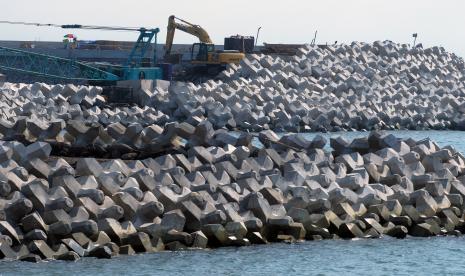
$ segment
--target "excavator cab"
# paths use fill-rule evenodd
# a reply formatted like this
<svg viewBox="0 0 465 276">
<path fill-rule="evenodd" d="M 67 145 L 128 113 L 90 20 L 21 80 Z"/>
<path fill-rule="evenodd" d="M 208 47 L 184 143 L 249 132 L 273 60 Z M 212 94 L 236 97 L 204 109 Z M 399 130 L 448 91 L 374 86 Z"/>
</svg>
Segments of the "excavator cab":
<svg viewBox="0 0 465 276">
<path fill-rule="evenodd" d="M 203 62 L 201 63 L 209 62 L 210 60 L 209 56 L 215 52 L 215 46 L 214 44 L 202 43 L 195 43 L 192 45 L 191 52 L 191 60 L 194 62 Z"/>
</svg>

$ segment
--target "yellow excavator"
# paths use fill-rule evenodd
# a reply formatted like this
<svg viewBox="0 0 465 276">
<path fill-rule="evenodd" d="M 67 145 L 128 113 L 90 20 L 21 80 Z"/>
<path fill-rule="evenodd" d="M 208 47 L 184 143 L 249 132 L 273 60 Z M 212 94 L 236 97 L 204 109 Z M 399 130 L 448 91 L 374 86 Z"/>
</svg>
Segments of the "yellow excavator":
<svg viewBox="0 0 465 276">
<path fill-rule="evenodd" d="M 245 54 L 234 50 L 229 50 L 217 51 L 207 31 L 198 25 L 190 23 L 182 19 L 176 17 L 173 15 L 169 17 L 168 24 L 165 48 L 165 59 L 169 59 L 170 56 L 176 29 L 192 35 L 199 39 L 199 43 L 193 43 L 191 50 L 191 63 L 195 65 L 225 65 L 229 63 L 234 63 L 238 64 L 245 56 Z"/>
</svg>

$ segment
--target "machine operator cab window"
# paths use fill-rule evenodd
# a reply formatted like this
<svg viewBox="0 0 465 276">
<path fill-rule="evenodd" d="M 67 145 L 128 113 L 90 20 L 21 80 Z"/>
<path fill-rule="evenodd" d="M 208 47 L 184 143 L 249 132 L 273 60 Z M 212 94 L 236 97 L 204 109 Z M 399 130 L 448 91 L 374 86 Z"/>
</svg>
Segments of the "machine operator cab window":
<svg viewBox="0 0 465 276">
<path fill-rule="evenodd" d="M 212 44 L 198 43 L 194 43 L 192 47 L 191 59 L 197 61 L 208 61 L 208 54 L 215 51 L 215 46 Z"/>
</svg>

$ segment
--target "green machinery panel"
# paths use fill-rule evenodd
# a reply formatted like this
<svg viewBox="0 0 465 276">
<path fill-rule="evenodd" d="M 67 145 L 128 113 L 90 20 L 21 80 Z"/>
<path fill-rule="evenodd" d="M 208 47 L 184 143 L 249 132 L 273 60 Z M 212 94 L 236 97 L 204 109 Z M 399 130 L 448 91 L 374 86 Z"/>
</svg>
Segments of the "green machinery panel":
<svg viewBox="0 0 465 276">
<path fill-rule="evenodd" d="M 123 79 L 126 80 L 153 79 L 154 80 L 157 79 L 162 79 L 163 75 L 162 73 L 162 69 L 158 67 L 141 67 L 139 68 L 124 68 L 124 75 Z"/>
</svg>

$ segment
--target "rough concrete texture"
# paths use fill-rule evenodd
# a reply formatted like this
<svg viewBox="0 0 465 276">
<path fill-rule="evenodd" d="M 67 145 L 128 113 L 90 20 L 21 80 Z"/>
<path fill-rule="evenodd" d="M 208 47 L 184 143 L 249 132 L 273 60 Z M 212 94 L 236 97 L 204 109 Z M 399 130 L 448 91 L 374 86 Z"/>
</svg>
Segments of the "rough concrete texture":
<svg viewBox="0 0 465 276">
<path fill-rule="evenodd" d="M 2 142 L 1 149 L 8 158 L 0 163 L 1 178 L 0 213 L 0 246 L 1 258 L 36 262 L 45 259 L 74 260 L 87 256 L 101 258 L 109 258 L 121 254 L 226 246 L 241 246 L 271 242 L 344 238 L 374 238 L 386 235 L 402 239 L 407 235 L 417 236 L 456 235 L 465 231 L 463 207 L 465 158 L 451 147 L 441 148 L 431 140 L 404 140 L 379 132 L 373 132 L 368 137 L 347 141 L 341 138 L 331 140 L 334 151 L 321 150 L 326 142 L 318 138 L 310 142 L 297 134 L 285 136 L 277 141 L 269 142 L 277 135 L 271 131 L 260 132 L 264 147 L 254 147 L 245 133 L 224 143 L 224 137 L 208 139 L 210 144 L 200 144 L 194 133 L 182 150 L 174 149 L 157 157 L 137 160 L 79 158 L 61 158 L 50 155 L 50 144 L 39 142 L 26 146 L 18 142 Z"/>
<path fill-rule="evenodd" d="M 6 136 L 15 134 L 22 135 L 27 125 L 28 135 L 39 139 L 56 138 L 67 141 L 71 131 L 61 132 L 69 121 L 75 120 L 92 124 L 94 133 L 101 128 L 110 132 L 105 142 L 132 126 L 129 134 L 136 137 L 144 130 L 149 134 L 158 135 L 157 129 L 145 129 L 155 125 L 162 126 L 168 122 L 187 122 L 194 124 L 207 119 L 216 129 L 221 128 L 260 131 L 266 129 L 277 131 L 327 131 L 350 130 L 399 129 L 465 129 L 464 105 L 462 99 L 465 95 L 464 82 L 464 61 L 440 47 L 411 49 L 406 46 L 386 41 L 369 44 L 355 42 L 350 45 L 329 45 L 324 49 L 309 45 L 301 48 L 295 56 L 289 58 L 261 55 L 250 55 L 238 65 L 231 65 L 216 79 L 198 85 L 190 83 L 162 83 L 142 85 L 135 94 L 141 106 L 111 108 L 107 107 L 100 88 L 68 85 L 47 85 L 38 83 L 30 85 L 5 83 L 1 89 L 1 107 L 0 134 Z M 77 135 L 90 126 L 75 129 L 72 135 Z M 34 120 L 34 126 L 29 127 L 30 123 L 21 120 Z M 86 143 L 86 139 L 80 137 L 79 142 Z M 42 129 L 48 130 L 39 137 Z"/>
<path fill-rule="evenodd" d="M 236 113 L 242 113 L 241 120 L 236 120 L 237 124 L 244 128 L 261 129 L 256 126 L 258 120 L 267 122 L 269 128 L 276 130 L 292 130 L 319 131 L 377 129 L 464 129 L 463 103 L 461 100 L 464 95 L 464 63 L 462 58 L 447 52 L 441 47 L 411 49 L 406 45 L 378 41 L 372 44 L 354 42 L 349 45 L 331 45 L 324 49 L 309 45 L 300 49 L 295 57 L 286 60 L 282 58 L 262 55 L 250 55 L 239 66 L 231 65 L 222 75 L 222 80 L 226 83 L 209 83 L 195 89 L 194 94 L 201 92 L 223 92 L 215 100 L 232 109 L 233 118 L 237 117 Z"/>
<path fill-rule="evenodd" d="M 100 87 L 65 85 L 0 83 L 0 258 L 37 262 L 44 259 L 75 260 L 85 257 L 109 258 L 121 254 L 227 246 L 242 246 L 269 242 L 391 236 L 402 239 L 406 236 L 458 235 L 464 232 L 465 158 L 451 147 L 441 148 L 431 140 L 399 139 L 381 132 L 372 132 L 369 137 L 348 141 L 342 137 L 330 140 L 331 152 L 325 151 L 326 139 L 318 136 L 310 142 L 300 134 L 277 135 L 274 131 L 329 131 L 345 129 L 442 128 L 463 129 L 463 60 L 439 48 L 412 49 L 389 42 L 330 46 L 324 49 L 306 46 L 293 58 L 251 55 L 238 66 L 232 65 L 217 79 L 198 85 L 190 83 L 175 83 L 155 86 L 138 94 L 141 105 L 118 107 L 107 104 Z M 255 137 L 263 146 L 251 143 Z"/>
</svg>

